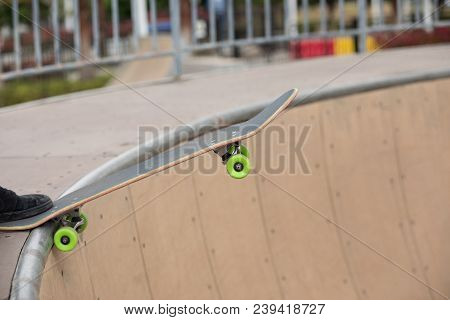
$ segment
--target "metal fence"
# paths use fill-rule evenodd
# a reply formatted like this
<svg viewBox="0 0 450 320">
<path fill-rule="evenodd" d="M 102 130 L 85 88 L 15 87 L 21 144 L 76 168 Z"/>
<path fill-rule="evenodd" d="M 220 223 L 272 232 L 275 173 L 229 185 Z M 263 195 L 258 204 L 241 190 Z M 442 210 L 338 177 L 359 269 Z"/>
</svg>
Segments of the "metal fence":
<svg viewBox="0 0 450 320">
<path fill-rule="evenodd" d="M 5 10 L 0 11 L 4 15 L 10 11 L 11 19 L 0 19 L 0 79 L 5 80 L 32 75 L 80 69 L 87 66 L 113 64 L 140 59 L 168 56 L 174 59 L 174 77 L 182 74 L 182 54 L 204 50 L 234 48 L 250 45 L 260 45 L 280 43 L 310 38 L 328 38 L 346 36 L 356 37 L 358 51 L 366 52 L 366 37 L 371 33 L 412 29 L 432 30 L 437 27 L 450 26 L 450 21 L 441 17 L 450 0 L 371 0 L 369 5 L 367 0 L 209 0 L 168 0 L 164 1 L 146 0 L 130 0 L 127 4 L 129 11 L 124 18 L 120 12 L 125 1 L 113 0 L 56 0 L 38 1 L 0 0 L 0 4 Z M 163 33 L 172 40 L 170 48 L 162 49 L 158 46 L 159 38 Z M 152 43 L 149 50 L 143 51 L 140 43 L 146 39 Z"/>
</svg>

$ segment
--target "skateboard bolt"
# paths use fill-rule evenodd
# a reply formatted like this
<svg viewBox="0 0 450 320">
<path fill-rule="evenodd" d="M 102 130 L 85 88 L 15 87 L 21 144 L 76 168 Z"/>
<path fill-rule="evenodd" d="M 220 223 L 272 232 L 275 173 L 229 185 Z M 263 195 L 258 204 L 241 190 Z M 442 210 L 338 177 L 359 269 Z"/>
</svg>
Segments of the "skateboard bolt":
<svg viewBox="0 0 450 320">
<path fill-rule="evenodd" d="M 69 237 L 65 236 L 64 236 L 62 237 L 61 238 L 61 243 L 64 243 L 62 244 L 67 245 L 70 241 Z"/>
<path fill-rule="evenodd" d="M 240 172 L 243 170 L 243 164 L 238 162 L 234 164 L 234 169 L 235 171 Z"/>
</svg>

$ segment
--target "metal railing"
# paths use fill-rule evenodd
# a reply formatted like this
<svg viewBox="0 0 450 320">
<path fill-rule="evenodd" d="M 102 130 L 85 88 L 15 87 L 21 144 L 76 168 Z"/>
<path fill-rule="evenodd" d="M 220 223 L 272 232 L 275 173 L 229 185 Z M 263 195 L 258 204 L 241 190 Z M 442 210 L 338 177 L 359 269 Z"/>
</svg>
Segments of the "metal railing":
<svg viewBox="0 0 450 320">
<path fill-rule="evenodd" d="M 356 37 L 358 52 L 365 52 L 367 35 L 377 32 L 416 29 L 431 30 L 436 27 L 449 26 L 450 21 L 442 19 L 441 14 L 450 0 L 372 0 L 369 7 L 366 0 L 298 0 L 226 0 L 222 1 L 178 0 L 157 1 L 153 0 L 129 0 L 129 13 L 124 17 L 118 0 L 69 0 L 25 1 L 19 4 L 19 0 L 0 0 L 0 4 L 11 12 L 11 19 L 1 19 L 6 22 L 0 25 L 0 81 L 31 75 L 82 69 L 87 66 L 112 64 L 141 59 L 168 56 L 173 58 L 174 63 L 173 74 L 177 77 L 183 73 L 182 64 L 183 54 L 204 50 L 233 48 L 250 45 L 263 45 L 317 37 L 326 38 L 349 36 Z M 163 28 L 171 41 L 170 48 L 160 48 L 159 40 Z M 141 42 L 147 39 L 151 42 L 150 50 L 142 50 Z M 105 2 L 111 7 L 105 9 Z"/>
</svg>

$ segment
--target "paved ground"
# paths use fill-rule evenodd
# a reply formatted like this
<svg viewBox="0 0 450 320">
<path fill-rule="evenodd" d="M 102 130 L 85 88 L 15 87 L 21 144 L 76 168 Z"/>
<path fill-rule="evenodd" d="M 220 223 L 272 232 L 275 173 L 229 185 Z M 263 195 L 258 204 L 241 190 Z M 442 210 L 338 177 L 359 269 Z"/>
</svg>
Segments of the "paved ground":
<svg viewBox="0 0 450 320">
<path fill-rule="evenodd" d="M 298 87 L 300 91 L 316 89 L 324 85 L 334 86 L 374 78 L 390 77 L 390 75 L 450 67 L 450 44 L 406 49 L 387 50 L 368 56 L 355 55 L 336 58 L 330 57 L 272 65 L 264 65 L 199 74 L 174 83 L 146 85 L 137 85 L 134 90 L 123 86 L 97 90 L 0 109 L 0 180 L 2 185 L 20 193 L 43 192 L 55 198 L 80 178 L 96 167 L 135 145 L 138 140 L 138 127 L 142 125 L 170 126 L 245 105 L 268 101 L 291 87 Z M 7 277 L 1 275 L 0 279 L 4 281 Z"/>
<path fill-rule="evenodd" d="M 142 60 L 138 60 L 123 64 L 118 68 L 114 72 L 117 78 L 111 80 L 110 85 L 119 85 L 123 82 L 128 83 L 132 83 L 147 80 L 157 80 L 169 76 L 172 71 L 172 57 L 161 57 L 159 58 Z M 170 50 L 172 46 L 171 41 L 171 37 L 168 35 L 161 35 L 158 39 L 158 47 L 160 51 Z M 152 45 L 150 39 L 149 38 L 141 40 L 139 47 L 139 51 L 138 54 L 143 54 L 152 50 Z"/>
</svg>

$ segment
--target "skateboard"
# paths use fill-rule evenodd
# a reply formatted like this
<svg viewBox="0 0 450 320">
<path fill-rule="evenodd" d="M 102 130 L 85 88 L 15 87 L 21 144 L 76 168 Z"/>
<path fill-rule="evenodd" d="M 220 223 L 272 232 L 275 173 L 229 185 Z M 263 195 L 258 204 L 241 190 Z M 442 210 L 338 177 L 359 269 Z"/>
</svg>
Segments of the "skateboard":
<svg viewBox="0 0 450 320">
<path fill-rule="evenodd" d="M 229 175 L 236 179 L 243 179 L 250 173 L 250 167 L 249 152 L 241 141 L 258 133 L 282 112 L 293 100 L 297 94 L 297 89 L 291 89 L 278 98 L 256 115 L 245 122 L 208 132 L 198 137 L 159 154 L 123 169 L 103 178 L 94 183 L 73 192 L 55 201 L 52 208 L 38 215 L 20 220 L 0 223 L 0 231 L 15 231 L 33 229 L 52 219 L 58 223 L 58 228 L 53 237 L 56 248 L 65 252 L 73 250 L 78 242 L 78 234 L 83 232 L 88 225 L 88 217 L 80 210 L 83 205 L 95 199 L 188 160 L 210 151 L 214 152 L 220 157 Z"/>
</svg>

